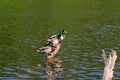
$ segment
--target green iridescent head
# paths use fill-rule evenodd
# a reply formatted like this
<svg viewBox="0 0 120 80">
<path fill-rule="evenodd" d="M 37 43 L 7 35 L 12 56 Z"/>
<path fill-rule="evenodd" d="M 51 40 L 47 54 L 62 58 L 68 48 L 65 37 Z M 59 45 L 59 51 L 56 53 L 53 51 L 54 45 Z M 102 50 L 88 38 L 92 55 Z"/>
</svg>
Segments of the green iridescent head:
<svg viewBox="0 0 120 80">
<path fill-rule="evenodd" d="M 64 31 L 64 29 L 60 29 L 59 33 L 55 35 L 57 36 L 57 37 L 64 33 L 65 32 L 66 33 L 68 32 Z"/>
</svg>

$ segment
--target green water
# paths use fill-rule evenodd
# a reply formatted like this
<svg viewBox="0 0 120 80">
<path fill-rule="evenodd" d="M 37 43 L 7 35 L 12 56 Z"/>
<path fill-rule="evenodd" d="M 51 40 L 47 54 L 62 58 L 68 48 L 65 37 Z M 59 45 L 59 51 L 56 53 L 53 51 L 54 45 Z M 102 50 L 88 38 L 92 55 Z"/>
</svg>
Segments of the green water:
<svg viewBox="0 0 120 80">
<path fill-rule="evenodd" d="M 111 49 L 115 49 L 118 53 L 118 56 L 114 70 L 114 75 L 113 79 L 120 79 L 120 67 L 119 69 L 120 63 L 119 55 L 120 49 L 120 33 L 119 35 L 120 29 L 120 0 L 1 0 L 0 3 L 0 80 L 15 80 L 19 79 L 24 80 L 28 79 L 35 80 L 47 80 L 48 76 L 46 72 L 46 67 L 44 67 L 45 59 L 45 55 L 42 55 L 36 52 L 36 49 L 43 46 L 46 42 L 48 37 L 58 32 L 60 28 L 64 28 L 68 32 L 66 37 L 64 41 L 62 42 L 60 51 L 58 52 L 57 56 L 63 62 L 59 63 L 65 68 L 62 71 L 54 73 L 54 80 L 83 80 L 88 79 L 93 80 L 97 80 L 102 78 L 103 65 L 101 55 L 101 49 L 105 49 L 106 52 L 110 52 Z"/>
</svg>

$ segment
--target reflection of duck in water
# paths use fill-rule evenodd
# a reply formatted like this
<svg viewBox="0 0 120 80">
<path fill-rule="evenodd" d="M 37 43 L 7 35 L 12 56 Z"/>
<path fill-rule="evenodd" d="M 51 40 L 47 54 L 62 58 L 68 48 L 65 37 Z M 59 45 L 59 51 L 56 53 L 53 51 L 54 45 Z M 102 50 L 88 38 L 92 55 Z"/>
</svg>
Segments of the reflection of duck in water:
<svg viewBox="0 0 120 80">
<path fill-rule="evenodd" d="M 50 59 L 50 61 L 48 63 L 41 63 L 41 64 L 37 64 L 39 66 L 37 67 L 38 71 L 42 71 L 43 73 L 45 73 L 45 75 L 44 74 L 42 74 L 42 76 L 47 76 L 45 78 L 49 78 L 47 80 L 64 80 L 64 70 L 66 69 L 64 68 L 63 61 L 61 58 L 55 56 L 54 58 Z M 36 67 L 35 68 L 36 68 Z M 47 74 L 47 75 L 46 74 Z"/>
<path fill-rule="evenodd" d="M 62 79 L 63 77 L 63 75 L 64 71 L 63 73 L 64 68 L 62 64 L 62 60 L 60 58 L 56 57 L 54 59 L 50 59 L 52 60 L 48 63 L 50 64 L 47 64 L 48 70 L 47 68 L 46 72 L 48 76 L 48 80 L 54 80 L 54 78 Z"/>
<path fill-rule="evenodd" d="M 57 53 L 60 48 L 60 44 L 61 42 L 65 37 L 65 35 L 66 31 L 65 31 L 62 29 L 61 29 L 58 34 L 54 35 L 50 37 L 49 36 L 48 43 L 43 47 L 38 49 L 37 52 L 46 53 L 48 58 L 52 57 Z"/>
</svg>

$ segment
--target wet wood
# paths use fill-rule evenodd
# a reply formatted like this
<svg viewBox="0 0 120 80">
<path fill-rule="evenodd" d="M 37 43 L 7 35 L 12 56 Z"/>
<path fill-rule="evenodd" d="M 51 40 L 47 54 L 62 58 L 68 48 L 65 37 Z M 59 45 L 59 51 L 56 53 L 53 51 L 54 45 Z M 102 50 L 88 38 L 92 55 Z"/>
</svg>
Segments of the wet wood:
<svg viewBox="0 0 120 80">
<path fill-rule="evenodd" d="M 104 69 L 103 76 L 102 80 L 112 80 L 113 75 L 113 71 L 115 64 L 115 62 L 117 58 L 117 52 L 114 50 L 112 50 L 108 58 L 107 57 L 104 50 L 102 50 L 102 56 L 105 67 L 104 65 Z"/>
</svg>

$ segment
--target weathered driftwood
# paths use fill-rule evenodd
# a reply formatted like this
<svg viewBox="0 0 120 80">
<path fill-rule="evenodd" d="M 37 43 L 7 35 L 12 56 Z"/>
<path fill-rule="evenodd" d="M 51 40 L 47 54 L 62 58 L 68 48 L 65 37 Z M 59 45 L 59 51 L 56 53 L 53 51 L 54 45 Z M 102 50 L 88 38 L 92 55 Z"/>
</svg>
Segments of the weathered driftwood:
<svg viewBox="0 0 120 80">
<path fill-rule="evenodd" d="M 113 74 L 113 67 L 114 69 L 116 58 L 117 60 L 117 54 L 116 56 L 117 52 L 114 50 L 112 50 L 109 56 L 109 58 L 107 58 L 107 57 L 104 50 L 102 50 L 102 55 L 103 61 L 105 66 L 104 67 L 103 77 L 102 80 L 112 80 Z"/>
</svg>

